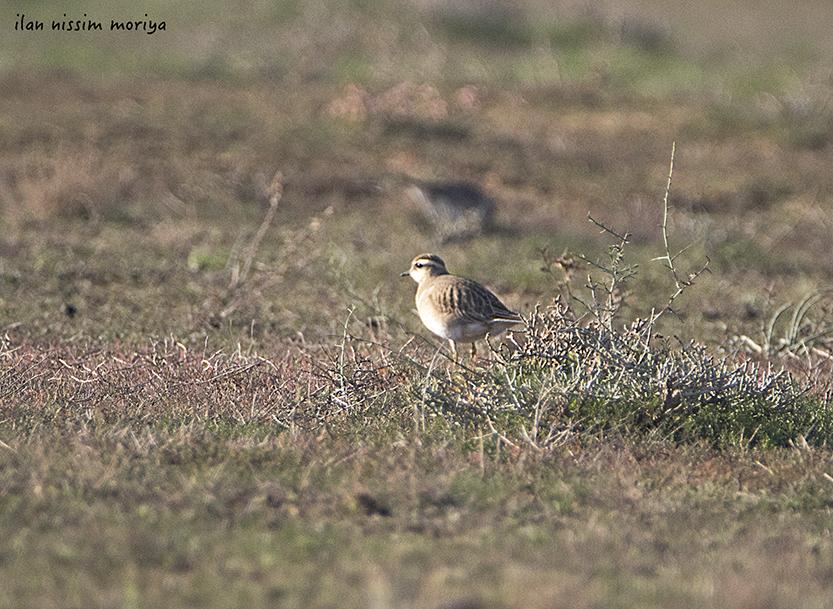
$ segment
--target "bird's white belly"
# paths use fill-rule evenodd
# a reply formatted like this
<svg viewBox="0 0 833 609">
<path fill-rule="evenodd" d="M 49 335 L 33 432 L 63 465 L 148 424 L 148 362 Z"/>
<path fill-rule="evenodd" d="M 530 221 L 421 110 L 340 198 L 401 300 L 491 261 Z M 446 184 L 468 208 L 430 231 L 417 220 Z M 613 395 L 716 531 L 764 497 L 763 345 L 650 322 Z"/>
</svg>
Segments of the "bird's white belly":
<svg viewBox="0 0 833 609">
<path fill-rule="evenodd" d="M 442 320 L 425 315 L 420 312 L 421 319 L 426 327 L 433 333 L 441 338 L 454 340 L 454 338 L 450 335 L 449 328 L 446 327 Z"/>
<path fill-rule="evenodd" d="M 452 324 L 447 330 L 447 338 L 456 342 L 468 343 L 483 339 L 489 330 L 489 326 L 485 323 L 473 322 L 467 322 L 465 323 Z"/>
<path fill-rule="evenodd" d="M 425 326 L 433 333 L 441 338 L 464 343 L 472 342 L 482 339 L 489 330 L 489 326 L 485 323 L 448 319 L 444 320 L 437 317 L 433 317 L 429 315 L 424 315 L 420 311 L 420 316 Z"/>
</svg>

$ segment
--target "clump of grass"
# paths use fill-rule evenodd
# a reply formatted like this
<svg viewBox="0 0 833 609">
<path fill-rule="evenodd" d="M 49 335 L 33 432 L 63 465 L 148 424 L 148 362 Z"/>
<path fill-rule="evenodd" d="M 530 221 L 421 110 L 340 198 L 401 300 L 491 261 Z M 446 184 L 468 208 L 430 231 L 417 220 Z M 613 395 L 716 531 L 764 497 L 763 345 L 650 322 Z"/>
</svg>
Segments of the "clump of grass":
<svg viewBox="0 0 833 609">
<path fill-rule="evenodd" d="M 796 304 L 786 302 L 777 307 L 771 315 L 765 317 L 757 335 L 739 334 L 732 337 L 729 343 L 728 356 L 742 361 L 747 360 L 769 365 L 779 366 L 790 371 L 806 387 L 808 392 L 821 397 L 825 408 L 829 406 L 833 391 L 831 372 L 833 368 L 833 329 L 830 325 L 829 318 L 831 308 L 830 291 L 815 291 L 806 295 Z"/>
<path fill-rule="evenodd" d="M 830 312 L 830 291 L 817 291 L 804 296 L 794 307 L 792 301 L 780 305 L 760 329 L 760 337 L 757 341 L 746 335 L 735 336 L 735 341 L 740 348 L 765 358 L 795 358 L 815 354 L 830 358 L 829 348 L 830 336 L 833 329 L 829 327 L 827 320 Z M 812 315 L 813 309 L 821 309 L 821 315 Z M 791 309 L 793 313 L 787 317 Z"/>
</svg>

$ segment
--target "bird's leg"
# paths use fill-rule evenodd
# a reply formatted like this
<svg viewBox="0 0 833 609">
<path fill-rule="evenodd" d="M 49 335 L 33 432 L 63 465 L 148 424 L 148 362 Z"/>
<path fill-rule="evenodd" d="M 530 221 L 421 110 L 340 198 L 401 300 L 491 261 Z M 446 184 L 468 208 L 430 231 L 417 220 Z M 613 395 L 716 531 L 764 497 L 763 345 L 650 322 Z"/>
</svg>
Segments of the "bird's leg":
<svg viewBox="0 0 833 609">
<path fill-rule="evenodd" d="M 486 343 L 488 347 L 490 352 L 494 352 L 494 348 L 491 343 L 490 341 L 492 337 L 492 336 L 491 332 L 487 332 L 484 338 L 484 340 Z"/>
<path fill-rule="evenodd" d="M 487 332 L 486 336 L 484 338 L 485 341 L 488 347 L 489 347 L 489 351 L 495 354 L 496 352 L 492 345 L 490 341 L 491 337 L 491 333 Z"/>
<path fill-rule="evenodd" d="M 449 338 L 450 347 L 453 359 L 456 363 L 457 359 L 457 354 L 456 345 L 454 341 L 450 339 Z"/>
</svg>

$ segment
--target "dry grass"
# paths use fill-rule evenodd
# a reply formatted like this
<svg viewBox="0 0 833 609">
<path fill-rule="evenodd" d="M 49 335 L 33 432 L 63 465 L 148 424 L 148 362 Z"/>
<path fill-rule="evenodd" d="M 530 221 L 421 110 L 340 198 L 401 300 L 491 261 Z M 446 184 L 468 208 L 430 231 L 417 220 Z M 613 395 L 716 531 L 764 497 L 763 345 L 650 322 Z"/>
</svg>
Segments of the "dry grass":
<svg viewBox="0 0 833 609">
<path fill-rule="evenodd" d="M 346 364 L 337 353 L 316 348 L 314 353 L 290 345 L 279 359 L 267 359 L 255 354 L 192 351 L 181 342 L 171 338 L 138 350 L 112 346 L 83 350 L 65 347 L 41 347 L 4 341 L 2 389 L 5 396 L 4 413 L 6 422 L 15 425 L 49 426 L 64 420 L 89 422 L 104 425 L 163 421 L 196 421 L 202 425 L 263 425 L 292 431 L 306 429 L 319 430 L 327 421 L 366 417 L 365 411 L 395 389 L 395 374 L 382 364 L 372 365 L 354 352 Z"/>
</svg>

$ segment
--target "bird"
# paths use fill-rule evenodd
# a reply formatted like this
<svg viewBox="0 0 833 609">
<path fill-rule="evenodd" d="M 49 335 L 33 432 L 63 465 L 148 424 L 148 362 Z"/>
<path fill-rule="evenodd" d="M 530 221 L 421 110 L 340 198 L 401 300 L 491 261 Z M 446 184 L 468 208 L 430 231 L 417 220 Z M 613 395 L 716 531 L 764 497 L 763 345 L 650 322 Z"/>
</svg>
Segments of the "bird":
<svg viewBox="0 0 833 609">
<path fill-rule="evenodd" d="M 405 189 L 409 196 L 420 208 L 433 227 L 440 242 L 444 243 L 456 239 L 463 239 L 482 233 L 492 227 L 496 206 L 495 201 L 474 184 L 467 182 L 433 182 L 417 180 L 408 176 L 404 176 Z"/>
<path fill-rule="evenodd" d="M 417 312 L 424 325 L 433 333 L 441 338 L 449 340 L 453 357 L 457 356 L 456 343 L 471 343 L 471 355 L 473 359 L 476 354 L 475 341 L 497 334 L 523 321 L 520 315 L 506 307 L 490 290 L 472 280 L 449 274 L 444 261 L 438 255 L 427 253 L 414 257 L 408 271 L 401 273 L 401 277 L 410 276 L 418 285 L 415 298 Z"/>
</svg>

